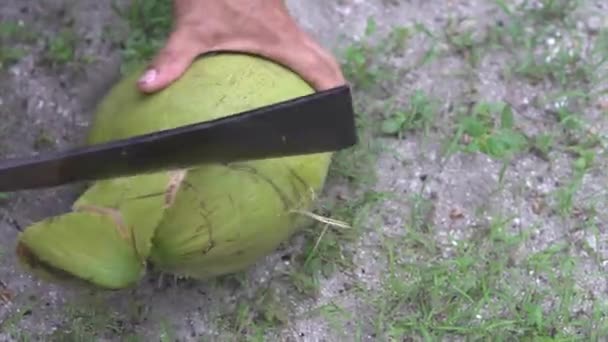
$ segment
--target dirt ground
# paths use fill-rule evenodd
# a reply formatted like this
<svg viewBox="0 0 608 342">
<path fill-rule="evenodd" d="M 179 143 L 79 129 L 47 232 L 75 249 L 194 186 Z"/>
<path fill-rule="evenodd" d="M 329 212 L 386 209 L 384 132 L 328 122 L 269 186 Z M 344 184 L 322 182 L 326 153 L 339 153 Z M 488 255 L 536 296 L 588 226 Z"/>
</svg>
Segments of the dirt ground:
<svg viewBox="0 0 608 342">
<path fill-rule="evenodd" d="M 603 1 L 583 1 L 572 11 L 568 6 L 575 1 L 424 1 L 292 0 L 287 2 L 300 24 L 343 59 L 345 71 L 353 85 L 364 138 L 361 149 L 341 155 L 335 166 L 336 179 L 328 185 L 327 197 L 337 198 L 359 234 L 349 240 L 334 231 L 321 239 L 318 232 L 297 235 L 281 249 L 244 274 L 206 282 L 150 276 L 136 289 L 107 293 L 46 282 L 25 272 L 18 264 L 13 250 L 20 227 L 67 210 L 81 188 L 73 186 L 11 194 L 0 205 L 0 299 L 0 341 L 50 340 L 161 341 L 255 340 L 302 341 L 448 340 L 481 338 L 530 339 L 539 338 L 598 339 L 608 332 L 606 284 L 607 238 L 605 133 L 608 109 L 606 66 L 593 58 L 608 57 L 608 5 Z M 90 120 L 96 99 L 120 76 L 122 42 L 128 35 L 128 27 L 107 2 L 54 0 L 4 0 L 0 8 L 0 102 L 0 152 L 6 157 L 79 144 Z M 301 269 L 293 257 L 319 238 L 323 265 L 338 267 L 322 276 L 301 279 L 291 268 Z M 493 135 L 474 135 L 497 111 L 503 122 L 516 122 Z M 525 53 L 533 46 L 542 60 L 532 64 Z M 404 45 L 398 45 L 398 28 L 408 28 Z M 508 104 L 514 113 L 510 120 L 503 108 L 496 104 Z M 606 48 L 594 56 L 591 52 L 603 40 Z M 372 17 L 377 31 L 366 37 Z M 506 15 L 500 4 L 513 8 L 513 16 Z M 119 37 L 108 34 L 107 28 L 119 29 Z M 513 152 L 510 159 L 502 159 L 501 151 Z M 563 46 L 571 53 L 559 54 Z"/>
</svg>

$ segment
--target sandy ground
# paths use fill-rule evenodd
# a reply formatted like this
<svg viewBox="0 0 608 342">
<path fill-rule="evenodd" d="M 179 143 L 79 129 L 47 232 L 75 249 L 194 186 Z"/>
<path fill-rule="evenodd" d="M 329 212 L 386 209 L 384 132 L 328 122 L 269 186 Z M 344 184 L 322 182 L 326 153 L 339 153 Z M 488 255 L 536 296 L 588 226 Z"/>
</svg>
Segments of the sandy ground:
<svg viewBox="0 0 608 342">
<path fill-rule="evenodd" d="M 403 234 L 403 218 L 412 208 L 402 200 L 389 200 L 369 218 L 361 243 L 352 246 L 358 271 L 338 273 L 320 283 L 320 295 L 315 298 L 301 296 L 288 283 L 277 279 L 291 265 L 281 258 L 300 246 L 298 236 L 283 249 L 263 260 L 244 277 L 228 278 L 210 282 L 176 281 L 152 277 L 133 290 L 115 293 L 98 293 L 44 282 L 26 273 L 18 266 L 13 252 L 18 228 L 37 220 L 67 210 L 79 188 L 63 187 L 59 189 L 20 193 L 4 202 L 0 208 L 0 250 L 2 254 L 0 281 L 12 298 L 0 307 L 0 322 L 5 321 L 0 340 L 11 340 L 9 336 L 20 331 L 37 337 L 52 334 L 75 321 L 86 321 L 89 328 L 104 331 L 104 339 L 121 341 L 116 332 L 136 334 L 152 342 L 166 328 L 182 341 L 237 339 L 226 326 L 227 316 L 239 309 L 243 299 L 252 299 L 269 287 L 281 295 L 280 307 L 289 308 L 289 323 L 272 335 L 278 341 L 311 341 L 376 340 L 364 317 L 368 309 L 350 288 L 355 284 L 377 290 L 384 271 L 384 258 L 378 248 L 383 236 L 398 238 Z M 117 48 L 103 32 L 105 25 L 120 25 L 109 4 L 90 0 L 81 0 L 68 7 L 61 0 L 4 0 L 0 10 L 0 21 L 18 19 L 41 39 L 24 58 L 7 70 L 0 70 L 0 115 L 7 123 L 0 141 L 3 156 L 7 156 L 78 143 L 84 133 L 95 98 L 118 76 L 119 58 Z M 510 229 L 535 226 L 534 239 L 522 251 L 522 255 L 541 250 L 557 241 L 572 243 L 594 239 L 596 252 L 605 257 L 604 232 L 597 236 L 574 228 L 577 222 L 565 221 L 548 210 L 539 214 L 535 206 L 538 197 L 553 191 L 567 173 L 567 161 L 563 154 L 556 154 L 551 165 L 530 155 L 516 159 L 506 173 L 507 181 L 499 191 L 498 175 L 502 164 L 482 155 L 457 155 L 447 159 L 440 157 L 440 144 L 415 134 L 401 139 L 384 141 L 393 150 L 382 155 L 377 166 L 380 178 L 375 190 L 405 195 L 420 193 L 433 199 L 434 205 L 431 220 L 437 227 L 436 236 L 445 255 L 450 255 L 458 240 L 471 234 L 471 228 L 490 220 L 494 214 L 514 217 Z M 324 44 L 336 49 L 364 33 L 368 16 L 377 17 L 380 31 L 398 25 L 411 25 L 417 21 L 434 30 L 444 25 L 449 17 L 474 18 L 473 26 L 493 25 L 499 17 L 491 1 L 393 1 L 383 0 L 299 1 L 288 2 L 297 19 Z M 465 67 L 462 58 L 446 57 L 438 63 L 410 71 L 391 92 L 390 97 L 403 97 L 414 89 L 422 89 L 440 99 L 443 110 L 462 98 L 467 90 L 456 71 Z M 501 56 L 484 59 L 476 74 L 477 95 L 487 100 L 507 99 L 517 106 L 526 106 L 537 90 L 521 84 L 502 82 L 497 71 Z M 44 40 L 55 35 L 70 23 L 79 35 L 77 54 L 94 57 L 91 61 L 55 66 L 44 60 Z M 580 283 L 592 295 L 602 296 L 607 289 L 605 279 L 591 273 L 605 271 L 604 265 L 596 266 L 590 256 L 577 272 Z M 350 323 L 334 329 L 326 315 L 316 314 L 315 309 L 335 303 L 354 316 Z M 413 40 L 402 57 L 393 62 L 400 67 L 410 65 L 424 54 L 428 45 Z M 596 171 L 592 171 L 584 181 L 586 193 L 600 192 L 607 179 L 601 171 L 606 160 L 600 160 Z M 545 129 L 531 110 L 529 120 L 523 120 L 524 129 L 531 132 Z M 605 204 L 597 203 L 599 228 L 606 225 Z M 600 1 L 589 1 L 587 7 L 592 11 L 602 7 Z M 53 143 L 40 146 L 41 136 Z M 454 219 L 455 209 L 463 219 Z M 606 123 L 596 120 L 599 129 Z M 450 120 L 448 114 L 438 120 Z"/>
</svg>

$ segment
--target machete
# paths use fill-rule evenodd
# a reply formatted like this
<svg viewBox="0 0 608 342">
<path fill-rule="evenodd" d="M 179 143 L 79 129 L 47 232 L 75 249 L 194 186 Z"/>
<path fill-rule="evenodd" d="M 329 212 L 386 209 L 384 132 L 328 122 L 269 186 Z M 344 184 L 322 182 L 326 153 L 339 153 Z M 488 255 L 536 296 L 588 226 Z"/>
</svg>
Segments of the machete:
<svg viewBox="0 0 608 342">
<path fill-rule="evenodd" d="M 188 168 L 207 163 L 223 163 L 337 151 L 355 145 L 358 141 L 350 89 L 346 85 L 217 119 L 104 143 L 28 157 L 8 159 L 0 162 L 0 192 L 51 187 L 79 181 L 89 181 L 120 177 L 171 169 Z"/>
</svg>

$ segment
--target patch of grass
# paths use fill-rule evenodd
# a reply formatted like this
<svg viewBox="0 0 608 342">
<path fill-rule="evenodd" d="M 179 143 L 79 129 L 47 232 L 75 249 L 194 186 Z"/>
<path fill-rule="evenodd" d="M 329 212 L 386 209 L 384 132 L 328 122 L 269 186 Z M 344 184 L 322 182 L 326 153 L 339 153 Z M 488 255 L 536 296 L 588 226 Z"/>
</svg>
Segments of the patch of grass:
<svg viewBox="0 0 608 342">
<path fill-rule="evenodd" d="M 42 150 L 50 148 L 52 148 L 55 146 L 55 142 L 52 136 L 46 131 L 42 129 L 39 131 L 33 144 L 34 149 L 38 150 Z"/>
<path fill-rule="evenodd" d="M 465 112 L 459 119 L 457 124 L 456 135 L 452 140 L 447 153 L 452 153 L 456 151 L 462 151 L 470 153 L 481 152 L 498 159 L 502 159 L 509 158 L 516 154 L 524 151 L 529 146 L 526 137 L 517 130 L 514 120 L 513 112 L 511 106 L 505 103 L 479 102 L 472 107 L 470 112 Z"/>
<path fill-rule="evenodd" d="M 76 54 L 76 50 L 78 42 L 78 38 L 74 31 L 70 28 L 65 28 L 56 35 L 49 38 L 46 44 L 46 49 L 44 57 L 45 62 L 49 63 L 54 66 L 64 65 L 73 61 L 77 58 Z"/>
<path fill-rule="evenodd" d="M 552 81 L 566 88 L 573 77 L 582 81 L 590 79 L 592 70 L 584 57 L 580 37 L 572 33 L 578 32 L 575 27 L 576 23 L 569 14 L 578 8 L 581 2 L 573 0 L 546 0 L 534 2 L 524 0 L 517 8 L 502 0 L 494 0 L 510 19 L 502 26 L 494 28 L 495 36 L 500 37 L 500 43 L 504 48 L 514 52 L 514 59 L 510 66 L 511 71 L 518 75 L 528 78 L 531 82 L 540 82 L 546 80 Z"/>
<path fill-rule="evenodd" d="M 103 338 L 107 336 L 126 335 L 131 333 L 121 319 L 108 312 L 104 305 L 96 303 L 90 303 L 85 305 L 79 304 L 75 304 L 67 307 L 65 311 L 65 324 L 54 331 L 50 338 L 55 340 L 68 341 L 88 341 Z"/>
<path fill-rule="evenodd" d="M 33 43 L 36 37 L 36 33 L 29 28 L 22 24 L 16 21 L 7 20 L 0 23 L 0 39 L 5 40 L 10 40 L 14 42 L 25 43 Z"/>
<path fill-rule="evenodd" d="M 28 341 L 29 339 L 27 332 L 22 331 L 21 327 L 19 326 L 21 321 L 25 318 L 27 314 L 31 313 L 31 309 L 29 306 L 25 306 L 19 311 L 15 311 L 5 317 L 3 321 L 0 321 L 0 332 L 1 332 L 16 340 L 21 341 Z"/>
<path fill-rule="evenodd" d="M 437 103 L 421 90 L 416 90 L 410 97 L 406 108 L 394 110 L 390 115 L 382 121 L 381 127 L 382 133 L 397 136 L 400 140 L 406 132 L 422 130 L 428 135 L 429 129 L 432 125 L 433 121 L 436 117 L 437 111 Z"/>
<path fill-rule="evenodd" d="M 498 37 L 499 44 L 506 50 L 512 52 L 513 58 L 508 67 L 507 73 L 526 78 L 533 84 L 549 83 L 555 88 L 548 92 L 549 97 L 561 96 L 569 94 L 593 94 L 592 89 L 595 84 L 603 79 L 602 73 L 598 73 L 607 61 L 608 54 L 602 33 L 596 40 L 597 44 L 584 44 L 589 37 L 576 28 L 577 19 L 569 15 L 580 6 L 581 2 L 573 0 L 551 0 L 539 1 L 537 6 L 533 6 L 530 1 L 525 1 L 517 8 L 512 9 L 503 0 L 495 0 L 507 16 L 509 20 L 501 26 L 494 27 L 494 36 Z"/>
<path fill-rule="evenodd" d="M 270 288 L 262 288 L 254 294 L 253 298 L 244 298 L 238 301 L 235 311 L 220 317 L 220 321 L 231 337 L 229 340 L 264 341 L 268 333 L 275 331 L 280 327 L 287 323 L 289 319 L 288 307 L 281 300 Z M 224 335 L 221 339 L 227 339 Z"/>
<path fill-rule="evenodd" d="M 459 117 L 456 126 L 456 132 L 445 152 L 449 154 L 458 152 L 471 153 L 482 153 L 503 162 L 503 167 L 500 174 L 501 181 L 508 165 L 513 158 L 526 152 L 534 145 L 527 136 L 520 132 L 516 126 L 512 108 L 509 104 L 502 102 L 479 102 L 472 106 L 466 106 L 464 112 Z"/>
<path fill-rule="evenodd" d="M 172 1 L 168 0 L 137 0 L 131 2 L 127 9 L 123 11 L 118 6 L 114 6 L 115 10 L 126 22 L 128 26 L 129 34 L 122 49 L 123 61 L 122 71 L 126 73 L 152 58 L 163 45 L 170 31 L 172 23 L 171 12 L 172 14 Z"/>
<path fill-rule="evenodd" d="M 160 324 L 160 331 L 159 338 L 160 342 L 171 342 L 176 341 L 176 334 L 174 330 L 169 323 L 165 320 L 162 320 Z"/>
<path fill-rule="evenodd" d="M 18 22 L 12 21 L 5 21 L 0 23 L 0 70 L 10 66 L 17 62 L 27 54 L 27 45 L 33 43 L 35 40 L 35 34 L 26 27 Z"/>
<path fill-rule="evenodd" d="M 445 39 L 451 50 L 461 56 L 464 60 L 468 62 L 470 68 L 474 68 L 478 65 L 485 51 L 488 37 L 474 26 L 478 24 L 473 18 L 458 19 L 450 18 L 445 27 L 443 32 Z"/>
<path fill-rule="evenodd" d="M 479 340 L 567 340 L 583 338 L 590 332 L 594 336 L 602 336 L 608 329 L 602 318 L 608 308 L 598 301 L 592 308 L 593 315 L 578 315 L 572 307 L 582 303 L 587 295 L 574 280 L 577 261 L 566 244 L 554 244 L 537 253 L 525 254 L 525 245 L 529 242 L 528 229 L 523 229 L 518 233 L 508 233 L 512 219 L 498 217 L 478 226 L 471 237 L 452 241 L 451 246 L 443 245 L 433 238 L 433 229 L 423 228 L 418 218 L 426 216 L 422 207 L 419 215 L 414 215 L 405 226 L 407 234 L 401 237 L 386 235 L 384 243 L 385 258 L 389 264 L 380 291 L 356 290 L 357 296 L 367 304 L 362 324 L 374 332 L 371 337 L 381 340 L 399 340 L 411 338 L 438 340 L 461 338 Z M 440 250 L 449 251 L 441 256 L 436 255 Z M 423 202 L 413 199 L 412 205 Z M 423 245 L 420 236 L 426 237 Z"/>
<path fill-rule="evenodd" d="M 371 88 L 377 88 L 379 84 L 391 80 L 397 79 L 395 72 L 395 68 L 390 65 L 390 58 L 402 51 L 405 48 L 407 41 L 411 34 L 411 30 L 405 27 L 398 27 L 394 28 L 387 34 L 383 34 L 377 32 L 377 24 L 375 18 L 370 17 L 367 21 L 366 29 L 362 38 L 350 43 L 338 53 L 342 56 L 342 68 L 345 75 L 353 87 L 368 90 Z"/>
<path fill-rule="evenodd" d="M 45 332 L 49 334 L 44 336 L 34 335 L 23 329 L 20 325 L 21 320 L 35 312 L 38 305 L 35 298 L 31 297 L 31 301 L 22 307 L 7 319 L 0 323 L 0 332 L 8 334 L 17 341 L 33 341 L 42 339 L 54 341 L 88 341 L 95 340 L 109 336 L 136 336 L 126 326 L 123 320 L 107 311 L 106 307 L 96 302 L 72 304 L 66 307 L 64 313 L 63 320 L 59 326 L 55 326 L 53 331 Z"/>
<path fill-rule="evenodd" d="M 3 47 L 0 51 L 0 69 L 3 69 L 12 65 L 19 61 L 22 57 L 26 55 L 26 53 L 24 49 L 16 47 L 9 47 L 5 48 Z"/>
</svg>

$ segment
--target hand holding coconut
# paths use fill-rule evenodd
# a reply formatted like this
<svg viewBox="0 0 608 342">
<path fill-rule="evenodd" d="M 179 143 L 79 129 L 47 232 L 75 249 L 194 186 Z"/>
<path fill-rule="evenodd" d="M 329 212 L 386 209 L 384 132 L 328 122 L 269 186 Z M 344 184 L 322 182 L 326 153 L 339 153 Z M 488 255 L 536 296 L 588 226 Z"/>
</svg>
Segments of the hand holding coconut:
<svg viewBox="0 0 608 342">
<path fill-rule="evenodd" d="M 164 48 L 159 52 L 138 82 L 139 90 L 146 92 L 154 92 L 164 88 L 180 77 L 186 71 L 197 56 L 210 52 L 226 51 L 250 53 L 267 58 L 283 65 L 297 73 L 315 89 L 322 90 L 341 85 L 345 83 L 340 67 L 333 56 L 301 29 L 290 15 L 283 0 L 218 0 L 212 1 L 190 0 L 173 0 L 174 28 Z"/>
</svg>

